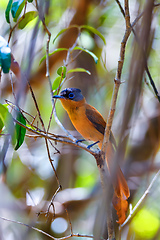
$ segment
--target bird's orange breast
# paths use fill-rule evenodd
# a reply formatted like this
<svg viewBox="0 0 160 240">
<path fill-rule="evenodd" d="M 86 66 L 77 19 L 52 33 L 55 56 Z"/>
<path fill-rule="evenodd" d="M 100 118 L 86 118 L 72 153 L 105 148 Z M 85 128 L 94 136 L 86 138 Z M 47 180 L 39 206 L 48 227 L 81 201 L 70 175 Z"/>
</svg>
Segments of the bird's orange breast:
<svg viewBox="0 0 160 240">
<path fill-rule="evenodd" d="M 86 140 L 97 141 L 103 141 L 103 134 L 99 132 L 88 118 L 87 119 L 86 112 L 86 104 L 85 99 L 82 100 L 77 102 L 64 99 L 61 100 L 61 101 L 64 108 L 67 112 L 72 123 L 76 129 Z"/>
</svg>

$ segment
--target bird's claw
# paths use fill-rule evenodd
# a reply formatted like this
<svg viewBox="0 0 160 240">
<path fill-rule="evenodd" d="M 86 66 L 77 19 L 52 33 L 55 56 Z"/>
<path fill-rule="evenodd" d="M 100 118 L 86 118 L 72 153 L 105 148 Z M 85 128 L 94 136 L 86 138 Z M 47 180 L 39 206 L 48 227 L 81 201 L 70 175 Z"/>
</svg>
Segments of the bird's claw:
<svg viewBox="0 0 160 240">
<path fill-rule="evenodd" d="M 78 139 L 77 141 L 76 139 L 76 144 L 80 142 L 87 141 L 84 139 Z"/>
<path fill-rule="evenodd" d="M 98 143 L 100 142 L 98 141 L 94 142 L 94 143 L 87 146 L 88 150 L 89 149 Z"/>
</svg>

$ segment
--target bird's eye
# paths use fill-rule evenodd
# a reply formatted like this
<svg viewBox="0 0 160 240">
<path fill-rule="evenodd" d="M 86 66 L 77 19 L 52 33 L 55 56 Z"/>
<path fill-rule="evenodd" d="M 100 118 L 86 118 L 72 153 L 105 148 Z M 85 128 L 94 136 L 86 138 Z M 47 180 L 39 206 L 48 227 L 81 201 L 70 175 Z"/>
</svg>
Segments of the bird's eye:
<svg viewBox="0 0 160 240">
<path fill-rule="evenodd" d="M 72 99 L 76 96 L 72 93 L 68 93 L 70 94 L 68 95 L 69 99 Z"/>
</svg>

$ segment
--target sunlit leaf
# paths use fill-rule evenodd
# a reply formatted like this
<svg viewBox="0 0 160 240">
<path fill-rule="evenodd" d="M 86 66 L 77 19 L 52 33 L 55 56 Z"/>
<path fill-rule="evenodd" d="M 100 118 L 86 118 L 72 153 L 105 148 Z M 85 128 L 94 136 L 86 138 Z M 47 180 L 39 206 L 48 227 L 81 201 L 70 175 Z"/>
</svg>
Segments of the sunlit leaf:
<svg viewBox="0 0 160 240">
<path fill-rule="evenodd" d="M 67 77 L 66 76 L 66 68 L 67 67 L 63 66 L 59 68 L 58 67 L 57 74 L 63 78 Z"/>
<path fill-rule="evenodd" d="M 5 17 L 7 22 L 10 23 L 10 13 L 13 0 L 9 0 L 8 5 L 7 3 L 7 7 L 5 11 Z"/>
<path fill-rule="evenodd" d="M 0 103 L 0 118 L 3 123 L 4 124 L 7 117 L 7 114 L 9 114 L 7 107 L 3 105 Z"/>
<path fill-rule="evenodd" d="M 22 29 L 31 21 L 37 17 L 38 13 L 35 11 L 31 11 L 26 13 L 24 18 L 20 18 L 22 19 L 19 24 L 18 27 L 18 28 Z"/>
<path fill-rule="evenodd" d="M 92 56 L 96 64 L 97 64 L 98 60 L 98 57 L 92 52 L 84 48 L 77 46 L 74 48 L 72 49 L 75 50 L 80 50 L 85 52 Z"/>
<path fill-rule="evenodd" d="M 60 83 L 61 77 L 59 77 L 61 76 L 57 77 L 54 81 L 52 85 L 52 90 L 54 91 L 58 88 Z"/>
<path fill-rule="evenodd" d="M 90 71 L 87 70 L 83 68 L 77 68 L 73 69 L 70 69 L 67 73 L 80 72 L 84 72 L 90 75 L 91 75 Z"/>
<path fill-rule="evenodd" d="M 103 40 L 104 44 L 106 44 L 106 41 L 102 34 L 96 29 L 93 27 L 86 25 L 84 25 L 79 28 L 83 29 L 83 28 L 88 30 L 97 35 Z"/>
<path fill-rule="evenodd" d="M 2 120 L 1 119 L 0 117 L 0 132 L 4 126 L 4 124 Z"/>
<path fill-rule="evenodd" d="M 2 71 L 5 73 L 8 73 L 10 68 L 11 62 L 11 50 L 8 45 L 8 44 L 4 38 L 0 36 L 0 66 L 2 67 Z"/>
<path fill-rule="evenodd" d="M 12 15 L 13 18 L 16 23 L 17 19 L 22 11 L 23 8 L 25 4 L 25 0 L 16 0 L 12 5 L 11 11 Z"/>
<path fill-rule="evenodd" d="M 49 53 L 49 57 L 50 56 L 56 53 L 57 52 L 64 51 L 68 51 L 68 48 L 57 48 L 59 49 L 55 49 L 52 53 Z M 46 55 L 43 57 L 42 57 L 39 64 L 40 64 L 46 59 Z"/>
<path fill-rule="evenodd" d="M 81 28 L 77 25 L 72 25 L 67 28 L 62 29 L 56 36 L 53 40 L 53 44 L 57 38 L 66 31 L 72 28 L 77 28 L 77 29 Z"/>
<path fill-rule="evenodd" d="M 63 33 L 69 29 L 67 28 L 63 29 L 56 35 L 56 36 L 53 40 L 53 44 L 57 38 Z"/>
<path fill-rule="evenodd" d="M 11 62 L 11 51 L 9 47 L 3 47 L 2 49 L 1 47 L 0 54 L 0 58 L 1 62 L 0 64 L 4 73 L 8 73 L 10 68 Z"/>
<path fill-rule="evenodd" d="M 1 126 L 2 128 L 0 129 L 2 129 L 4 125 L 6 129 L 9 134 L 12 134 L 12 139 L 14 143 L 14 135 L 13 137 L 14 133 L 13 135 L 14 131 L 14 124 L 13 119 L 11 114 L 8 110 L 8 108 L 4 105 L 0 104 L 0 114 Z"/>
<path fill-rule="evenodd" d="M 18 124 L 17 122 L 15 127 L 16 133 L 16 138 L 17 142 L 15 147 L 15 151 L 16 150 L 21 146 L 24 141 L 25 133 L 26 133 L 26 129 Z M 18 112 L 17 117 L 17 121 L 18 121 L 24 125 L 26 125 L 26 121 L 24 117 L 21 112 Z"/>
</svg>

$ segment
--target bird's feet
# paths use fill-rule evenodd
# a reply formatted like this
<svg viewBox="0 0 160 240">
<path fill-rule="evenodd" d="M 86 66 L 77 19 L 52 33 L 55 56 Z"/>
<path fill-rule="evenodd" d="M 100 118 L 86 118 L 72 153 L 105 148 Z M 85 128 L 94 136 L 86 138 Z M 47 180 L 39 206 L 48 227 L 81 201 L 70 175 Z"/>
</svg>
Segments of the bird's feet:
<svg viewBox="0 0 160 240">
<path fill-rule="evenodd" d="M 76 140 L 76 144 L 80 142 L 87 141 L 84 139 L 78 139 L 80 140 Z"/>
<path fill-rule="evenodd" d="M 100 142 L 98 141 L 94 142 L 94 143 L 87 146 L 88 150 L 89 149 L 98 143 Z"/>
</svg>

